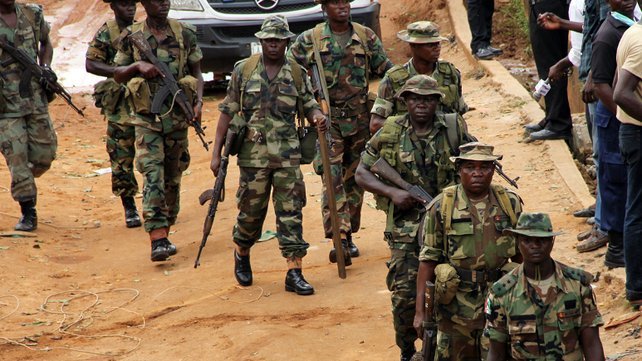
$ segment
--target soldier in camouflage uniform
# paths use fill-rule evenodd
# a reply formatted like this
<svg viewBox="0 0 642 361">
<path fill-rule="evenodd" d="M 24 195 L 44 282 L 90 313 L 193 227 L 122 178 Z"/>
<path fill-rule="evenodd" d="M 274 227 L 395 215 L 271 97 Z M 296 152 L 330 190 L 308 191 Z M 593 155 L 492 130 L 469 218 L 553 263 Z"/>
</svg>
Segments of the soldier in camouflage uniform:
<svg viewBox="0 0 642 361">
<path fill-rule="evenodd" d="M 314 289 L 304 278 L 302 272 L 302 258 L 306 255 L 309 244 L 302 239 L 302 209 L 306 203 L 305 185 L 300 167 L 301 153 L 295 118 L 306 116 L 311 123 L 318 123 L 325 129 L 325 118 L 314 99 L 309 79 L 300 65 L 286 58 L 285 51 L 290 39 L 296 35 L 291 33 L 285 16 L 269 16 L 265 20 L 260 31 L 255 34 L 261 43 L 263 53 L 238 62 L 233 70 L 225 99 L 219 106 L 220 113 L 210 169 L 217 175 L 221 159 L 221 151 L 230 123 L 236 127 L 239 123 L 246 124 L 247 132 L 238 155 L 240 174 L 239 188 L 237 192 L 238 218 L 233 230 L 235 267 L 234 272 L 239 285 L 250 286 L 253 281 L 250 259 L 250 249 L 259 239 L 267 212 L 271 189 L 277 225 L 277 237 L 282 255 L 286 259 L 288 268 L 285 281 L 285 290 L 302 295 L 314 294 Z M 295 78 L 295 71 L 303 81 L 299 83 Z"/>
<path fill-rule="evenodd" d="M 135 155 L 135 128 L 131 123 L 130 116 L 131 108 L 124 98 L 126 88 L 113 80 L 115 65 L 114 60 L 120 39 L 120 33 L 133 23 L 136 10 L 136 3 L 140 0 L 102 0 L 109 4 L 116 18 L 108 21 L 101 26 L 90 43 L 86 56 L 86 70 L 93 74 L 108 77 L 95 86 L 96 91 L 94 95 L 107 121 L 107 132 L 106 145 L 111 164 L 112 174 L 111 180 L 113 195 L 120 197 L 125 210 L 126 227 L 131 228 L 141 226 L 141 221 L 134 201 L 134 197 L 138 191 L 138 184 L 135 177 L 133 164 Z"/>
<path fill-rule="evenodd" d="M 194 121 L 200 121 L 202 106 L 203 82 L 200 65 L 202 53 L 197 45 L 196 30 L 193 26 L 180 23 L 167 17 L 170 5 L 170 0 L 141 0 L 147 16 L 144 22 L 134 24 L 127 28 L 115 59 L 117 67 L 114 72 L 114 79 L 120 83 L 127 83 L 136 114 L 132 121 L 135 126 L 136 140 L 136 167 L 144 176 L 143 197 L 143 206 L 144 228 L 149 234 L 151 242 L 151 261 L 163 261 L 176 252 L 176 247 L 167 239 L 170 228 L 175 222 L 180 208 L 180 188 L 182 173 L 188 168 L 190 160 L 187 133 L 189 125 L 178 105 L 172 103 L 172 97 L 167 97 L 158 116 L 149 112 L 152 97 L 162 86 L 161 73 L 157 67 L 143 59 L 139 51 L 134 49 L 128 37 L 132 33 L 140 31 L 151 47 L 159 61 L 165 63 L 186 94 L 193 103 Z"/>
<path fill-rule="evenodd" d="M 446 113 L 456 112 L 462 115 L 467 111 L 468 107 L 463 98 L 460 72 L 452 63 L 439 59 L 442 41 L 448 40 L 440 36 L 438 27 L 430 21 L 418 21 L 408 25 L 406 30 L 399 31 L 397 35 L 399 39 L 409 43 L 412 57 L 409 61 L 402 65 L 396 65 L 386 72 L 378 87 L 377 98 L 371 111 L 370 130 L 373 135 L 382 126 L 385 119 L 393 115 L 401 115 L 407 111 L 406 105 L 400 100 L 393 97 L 408 79 L 417 74 L 424 74 L 429 75 L 439 83 L 439 89 L 444 95 L 440 104 L 439 110 Z"/>
<path fill-rule="evenodd" d="M 346 0 L 315 0 L 327 15 L 327 21 L 300 34 L 290 49 L 289 55 L 305 68 L 309 70 L 315 61 L 314 50 L 315 42 L 318 46 L 329 96 L 331 121 L 330 132 L 333 142 L 329 154 L 331 170 L 342 241 L 347 248 L 346 256 L 359 257 L 359 250 L 352 240 L 352 234 L 359 231 L 363 191 L 355 182 L 354 175 L 360 156 L 369 137 L 369 109 L 367 109 L 368 87 L 370 73 L 381 77 L 392 65 L 386 55 L 381 42 L 377 36 L 371 29 L 350 21 L 350 2 Z M 332 237 L 328 199 L 324 190 L 322 200 L 322 212 L 326 239 Z M 323 173 L 319 153 L 314 165 L 318 174 Z M 336 261 L 336 254 L 333 249 L 330 253 L 330 262 Z"/>
<path fill-rule="evenodd" d="M 393 318 L 397 344 L 401 350 L 401 360 L 409 360 L 415 352 L 414 344 L 417 335 L 413 327 L 413 319 L 415 310 L 416 282 L 420 244 L 418 234 L 422 217 L 425 212 L 425 206 L 414 200 L 407 191 L 397 188 L 378 178 L 369 169 L 380 157 L 384 159 L 409 183 L 419 185 L 432 195 L 439 194 L 444 187 L 455 184 L 457 177 L 454 165 L 449 158 L 454 155 L 449 143 L 444 115 L 435 112 L 440 100 L 443 96 L 436 81 L 427 75 L 416 75 L 406 82 L 395 96 L 403 99 L 408 106 L 408 113 L 388 118 L 383 128 L 376 133 L 367 144 L 356 173 L 357 182 L 366 190 L 376 194 L 378 207 L 386 212 L 387 216 L 385 238 L 391 251 L 391 256 L 388 265 L 389 271 L 386 281 L 391 294 Z M 464 143 L 467 135 L 460 133 L 459 144 Z"/>
<path fill-rule="evenodd" d="M 515 264 L 508 261 L 522 262 L 513 235 L 503 235 L 501 231 L 516 224 L 518 216 L 521 212 L 521 201 L 518 195 L 502 186 L 491 184 L 494 171 L 494 162 L 502 157 L 493 154 L 493 146 L 475 142 L 460 146 L 460 155 L 454 158 L 462 184 L 447 188 L 433 201 L 426 216 L 423 231 L 424 243 L 419 256 L 420 263 L 417 279 L 417 296 L 414 326 L 421 333 L 421 323 L 424 318 L 425 284 L 428 279 L 435 283 L 435 316 L 438 326 L 436 360 L 466 361 L 485 360 L 488 347 L 488 338 L 482 338 L 484 326 L 483 306 L 490 286 Z"/>
<path fill-rule="evenodd" d="M 28 84 L 22 84 L 21 79 L 24 70 L 23 66 L 8 54 L 0 50 L 0 90 L 0 151 L 4 156 L 11 175 L 11 197 L 20 204 L 22 216 L 14 229 L 22 231 L 34 231 L 37 227 L 36 201 L 37 195 L 35 180 L 46 172 L 55 158 L 57 147 L 57 138 L 48 111 L 48 101 L 46 92 L 34 77 L 28 80 L 34 94 L 26 98 L 20 95 L 19 86 Z M 53 49 L 49 36 L 50 28 L 44 17 L 42 9 L 39 5 L 16 4 L 14 0 L 7 0 L 0 3 L 0 39 L 24 51 L 47 71 L 51 72 L 49 66 L 52 60 Z"/>
<path fill-rule="evenodd" d="M 594 294 L 590 283 L 593 278 L 588 272 L 567 266 L 553 260 L 550 256 L 554 243 L 554 237 L 560 233 L 554 232 L 548 214 L 542 213 L 522 213 L 515 229 L 505 229 L 505 233 L 515 234 L 523 259 L 523 263 L 498 281 L 491 288 L 484 311 L 487 319 L 486 333 L 490 339 L 489 361 L 518 360 L 544 361 L 549 360 L 578 361 L 601 361 L 605 359 L 602 344 L 599 337 L 599 326 L 603 325 L 602 318 L 597 308 Z"/>
</svg>

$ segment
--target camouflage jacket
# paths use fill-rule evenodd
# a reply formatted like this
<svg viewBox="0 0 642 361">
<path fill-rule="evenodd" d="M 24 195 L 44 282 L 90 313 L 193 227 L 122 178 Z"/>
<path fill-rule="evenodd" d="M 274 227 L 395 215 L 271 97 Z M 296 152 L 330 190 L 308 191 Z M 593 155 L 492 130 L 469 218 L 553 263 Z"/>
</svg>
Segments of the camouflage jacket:
<svg viewBox="0 0 642 361">
<path fill-rule="evenodd" d="M 402 65 L 396 65 L 386 72 L 378 87 L 377 98 L 371 112 L 385 118 L 394 115 L 400 115 L 407 112 L 406 104 L 401 100 L 393 97 L 405 83 L 410 78 L 418 73 L 413 64 L 412 57 L 409 61 Z M 430 76 L 434 78 L 439 85 L 439 90 L 445 95 L 440 105 L 440 110 L 446 113 L 456 112 L 460 114 L 464 114 L 469 109 L 463 98 L 460 71 L 451 63 L 441 60 L 436 63 L 434 72 Z"/>
<path fill-rule="evenodd" d="M 392 65 L 386 55 L 381 41 L 371 29 L 365 27 L 367 43 L 363 44 L 357 33 L 353 31 L 351 42 L 347 47 L 341 47 L 334 38 L 327 21 L 321 33 L 320 46 L 320 55 L 322 60 L 332 113 L 332 121 L 339 124 L 343 135 L 350 135 L 358 132 L 358 125 L 355 118 L 360 114 L 367 112 L 366 108 L 368 87 L 368 77 L 372 74 L 381 77 Z M 288 55 L 308 70 L 315 61 L 313 42 L 314 28 L 306 31 L 299 35 L 290 48 Z M 367 63 L 369 69 L 365 69 Z M 340 114 L 344 114 L 343 118 Z"/>
<path fill-rule="evenodd" d="M 184 50 L 180 48 L 178 39 L 169 25 L 166 29 L 166 37 L 160 44 L 148 28 L 146 22 L 142 23 L 127 27 L 127 36 L 132 33 L 132 26 L 140 27 L 146 40 L 147 40 L 159 61 L 165 63 L 177 81 L 190 74 L 190 64 L 195 64 L 200 62 L 203 56 L 201 50 L 197 45 L 196 30 L 192 25 L 181 23 Z M 180 108 L 177 104 L 167 116 L 160 117 L 160 123 L 153 114 L 136 114 L 137 121 L 136 125 L 144 126 L 154 130 L 168 132 L 173 130 L 184 129 L 189 127 Z M 129 41 L 128 37 L 124 37 L 119 48 L 114 61 L 117 66 L 126 66 L 142 59 L 141 54 Z M 146 80 L 149 86 L 152 97 L 162 85 L 162 81 L 160 77 Z M 168 97 L 162 106 L 160 114 L 166 114 L 170 109 L 172 98 Z M 181 56 L 184 56 L 185 60 L 182 69 L 180 65 Z"/>
<path fill-rule="evenodd" d="M 20 80 L 23 72 L 23 66 L 12 58 L 9 54 L 0 49 L 0 62 L 9 64 L 5 66 L 0 65 L 0 86 L 1 90 L 0 105 L 0 112 L 3 117 L 20 117 L 31 114 L 42 114 L 48 112 L 48 104 L 46 96 L 38 81 L 32 76 L 31 87 L 34 96 L 24 98 L 20 96 L 19 91 Z M 0 37 L 16 47 L 23 50 L 38 63 L 37 55 L 40 48 L 40 35 L 48 32 L 49 24 L 45 21 L 41 5 L 24 4 L 16 3 L 15 7 L 17 22 L 15 29 L 7 26 L 4 21 L 0 19 Z"/>
<path fill-rule="evenodd" d="M 410 122 L 409 116 L 407 115 L 387 118 L 386 122 L 395 122 L 382 128 L 369 140 L 361 157 L 362 164 L 369 169 L 375 161 L 382 157 L 409 183 L 419 185 L 433 196 L 441 192 L 444 187 L 454 184 L 458 179 L 454 165 L 449 158 L 452 154 L 447 139 L 445 122 L 441 114 L 437 114 L 433 127 L 427 135 L 421 137 L 416 134 Z M 417 235 L 421 218 L 424 212 L 424 206 L 418 206 L 412 209 L 403 211 L 395 208 L 387 198 L 380 197 L 388 201 L 386 237 L 391 248 L 418 251 Z M 400 127 L 398 135 L 389 135 L 388 130 L 393 124 Z"/>
<path fill-rule="evenodd" d="M 243 66 L 247 60 L 239 61 L 233 70 L 227 91 L 227 96 L 219 106 L 220 111 L 233 117 L 242 106 L 242 113 L 247 123 L 247 136 L 238 155 L 238 165 L 244 167 L 277 168 L 299 166 L 301 157 L 300 146 L 295 119 L 297 111 L 297 99 L 301 97 L 303 110 L 306 115 L 311 111 L 319 107 L 313 96 L 309 78 L 305 76 L 302 90 L 298 90 L 292 76 L 291 66 L 300 66 L 287 60 L 274 78 L 269 82 L 262 59 L 261 59 L 247 81 L 242 97 L 243 105 L 239 104 L 241 100 L 240 88 L 242 81 Z"/>
<path fill-rule="evenodd" d="M 582 270 L 569 267 L 556 261 L 553 286 L 555 295 L 544 301 L 525 277 L 522 264 L 494 284 L 490 291 L 485 310 L 488 321 L 485 333 L 494 341 L 505 343 L 510 349 L 510 359 L 519 360 L 558 361 L 580 361 L 584 359 L 580 344 L 580 331 L 587 327 L 598 327 L 604 324 L 597 307 L 590 283 L 592 276 Z"/>
<path fill-rule="evenodd" d="M 495 194 L 491 191 L 481 220 L 478 211 L 467 197 L 462 186 L 457 184 L 452 209 L 451 229 L 445 235 L 441 211 L 444 193 L 437 196 L 429 209 L 425 218 L 423 231 L 424 243 L 419 255 L 419 261 L 434 261 L 438 263 L 449 263 L 453 266 L 467 270 L 489 271 L 499 269 L 512 257 L 519 253 L 514 235 L 502 235 L 503 230 L 511 227 L 510 216 L 503 211 Z M 458 324 L 471 329 L 482 329 L 484 325 L 483 306 L 491 283 L 474 283 L 463 280 L 459 283 L 456 298 L 449 304 L 436 307 L 437 318 L 440 324 Z M 521 212 L 521 201 L 518 195 L 506 189 L 512 207 L 517 217 Z"/>
</svg>

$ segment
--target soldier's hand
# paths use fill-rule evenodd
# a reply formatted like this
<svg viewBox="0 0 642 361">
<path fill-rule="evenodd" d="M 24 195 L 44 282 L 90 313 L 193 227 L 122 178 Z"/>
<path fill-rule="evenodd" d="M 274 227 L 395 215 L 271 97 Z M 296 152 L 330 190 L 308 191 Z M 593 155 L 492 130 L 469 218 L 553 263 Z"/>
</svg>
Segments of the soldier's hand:
<svg viewBox="0 0 642 361">
<path fill-rule="evenodd" d="M 193 106 L 194 118 L 190 121 L 194 122 L 198 122 L 197 123 L 201 121 L 202 111 L 203 101 L 201 100 L 199 101 L 197 101 L 195 105 Z"/>
<path fill-rule="evenodd" d="M 417 332 L 418 338 L 422 339 L 423 337 L 423 322 L 424 316 L 423 312 L 415 312 L 415 315 L 413 321 L 413 326 Z"/>
<path fill-rule="evenodd" d="M 539 14 L 537 18 L 537 22 L 538 26 L 547 30 L 556 30 L 560 29 L 561 19 L 556 15 L 550 12 L 544 12 L 546 13 Z"/>
<path fill-rule="evenodd" d="M 396 189 L 392 195 L 391 199 L 397 209 L 405 210 L 413 208 L 417 203 L 410 193 L 404 190 L 400 189 Z"/>
<path fill-rule="evenodd" d="M 159 76 L 163 76 L 162 72 L 154 65 L 150 63 L 142 61 L 138 62 L 137 63 L 137 67 L 138 71 L 142 76 L 143 78 L 147 79 L 151 79 Z"/>
<path fill-rule="evenodd" d="M 221 160 L 220 156 L 213 156 L 210 164 L 210 168 L 213 173 L 215 177 L 218 176 L 219 167 L 220 167 Z"/>
<path fill-rule="evenodd" d="M 313 117 L 314 125 L 321 131 L 325 132 L 328 128 L 327 121 L 327 117 L 322 114 L 318 114 Z"/>
</svg>

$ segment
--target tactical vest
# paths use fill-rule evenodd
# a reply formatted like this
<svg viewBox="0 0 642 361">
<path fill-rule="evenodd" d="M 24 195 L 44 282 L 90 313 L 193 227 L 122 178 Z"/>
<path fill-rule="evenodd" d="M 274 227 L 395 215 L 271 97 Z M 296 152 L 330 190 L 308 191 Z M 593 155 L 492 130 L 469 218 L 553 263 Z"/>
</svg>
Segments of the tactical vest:
<svg viewBox="0 0 642 361">
<path fill-rule="evenodd" d="M 179 59 L 178 74 L 177 81 L 184 77 L 184 68 L 186 64 L 187 60 L 187 50 L 185 47 L 183 33 L 183 25 L 179 21 L 172 19 L 167 19 L 169 24 L 170 28 L 176 37 L 177 41 L 179 45 Z M 131 25 L 131 29 L 132 33 L 143 30 L 144 22 L 138 22 Z M 135 61 L 139 61 L 143 59 L 142 58 L 140 52 L 136 47 L 132 47 L 133 49 L 133 57 Z M 111 35 L 111 29 L 110 31 L 110 37 Z"/>
</svg>

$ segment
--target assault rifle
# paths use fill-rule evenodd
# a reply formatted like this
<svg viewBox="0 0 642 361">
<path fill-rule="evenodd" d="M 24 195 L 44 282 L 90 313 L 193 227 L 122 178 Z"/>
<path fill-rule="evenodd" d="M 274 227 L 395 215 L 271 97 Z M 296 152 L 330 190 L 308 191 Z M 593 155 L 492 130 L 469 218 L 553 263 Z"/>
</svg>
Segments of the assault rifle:
<svg viewBox="0 0 642 361">
<path fill-rule="evenodd" d="M 200 205 L 204 205 L 209 199 L 210 203 L 203 227 L 202 239 L 194 265 L 196 269 L 200 264 L 200 258 L 202 251 L 205 246 L 213 225 L 214 220 L 219 202 L 224 201 L 224 190 L 225 180 L 227 173 L 227 169 L 229 162 L 229 156 L 231 145 L 235 136 L 234 132 L 228 129 L 225 139 L 224 149 L 213 189 L 209 189 L 203 192 L 199 197 L 199 201 Z"/>
<path fill-rule="evenodd" d="M 517 189 L 518 187 L 517 181 L 521 178 L 519 176 L 513 179 L 512 179 L 505 173 L 504 173 L 502 164 L 497 161 L 494 161 L 494 164 L 496 172 L 499 175 L 511 185 Z"/>
<path fill-rule="evenodd" d="M 204 138 L 205 134 L 200 122 L 194 119 L 194 113 L 193 108 L 178 83 L 165 63 L 161 62 L 153 53 L 151 47 L 141 32 L 137 32 L 130 35 L 129 38 L 134 46 L 144 55 L 146 59 L 159 69 L 163 75 L 161 78 L 163 85 L 155 95 L 152 101 L 151 110 L 152 114 L 160 114 L 161 108 L 163 104 L 169 96 L 173 103 L 178 104 L 188 124 L 194 128 L 205 149 L 209 150 L 208 142 Z"/>
<path fill-rule="evenodd" d="M 5 67 L 15 62 L 19 63 L 24 67 L 19 86 L 19 93 L 22 98 L 28 98 L 33 96 L 33 90 L 31 84 L 31 78 L 35 77 L 44 88 L 45 92 L 57 94 L 80 115 L 84 117 L 84 113 L 73 103 L 70 95 L 57 80 L 55 73 L 50 68 L 41 66 L 22 49 L 13 46 L 4 40 L 0 40 L 0 47 L 10 55 L 13 59 L 8 59 L 8 61 L 2 62 L 1 66 Z"/>
<path fill-rule="evenodd" d="M 437 325 L 434 318 L 434 296 L 435 284 L 429 281 L 426 281 L 425 296 L 425 305 L 424 320 L 422 324 L 423 334 L 422 341 L 423 341 L 421 353 L 424 361 L 430 361 L 434 360 L 436 345 Z"/>
<path fill-rule="evenodd" d="M 413 198 L 420 202 L 425 208 L 432 201 L 433 197 L 425 190 L 420 186 L 411 184 L 404 180 L 398 172 L 383 158 L 379 158 L 370 168 L 371 172 L 401 188 L 409 192 Z"/>
</svg>

